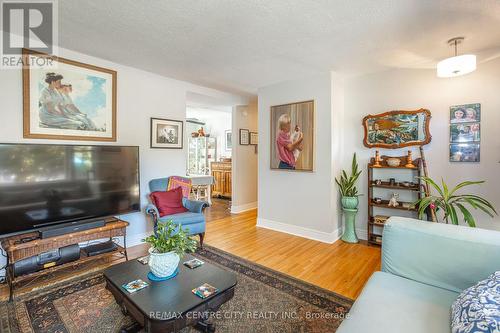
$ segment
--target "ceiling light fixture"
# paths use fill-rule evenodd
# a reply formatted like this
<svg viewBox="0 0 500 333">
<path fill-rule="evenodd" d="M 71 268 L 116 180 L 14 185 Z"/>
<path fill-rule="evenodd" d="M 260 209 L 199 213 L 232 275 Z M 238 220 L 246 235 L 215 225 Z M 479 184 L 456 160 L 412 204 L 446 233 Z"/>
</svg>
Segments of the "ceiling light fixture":
<svg viewBox="0 0 500 333">
<path fill-rule="evenodd" d="M 450 46 L 454 47 L 455 51 L 455 56 L 445 59 L 441 61 L 437 64 L 437 76 L 443 78 L 454 77 L 464 75 L 472 72 L 476 70 L 476 56 L 472 54 L 458 55 L 458 45 L 464 41 L 464 37 L 456 37 L 449 40 L 448 43 Z"/>
</svg>

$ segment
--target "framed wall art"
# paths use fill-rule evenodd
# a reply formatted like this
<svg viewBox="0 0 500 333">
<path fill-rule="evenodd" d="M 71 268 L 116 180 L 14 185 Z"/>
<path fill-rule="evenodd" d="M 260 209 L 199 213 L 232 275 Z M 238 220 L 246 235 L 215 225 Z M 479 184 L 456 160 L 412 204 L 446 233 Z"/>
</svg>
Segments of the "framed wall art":
<svg viewBox="0 0 500 333">
<path fill-rule="evenodd" d="M 116 113 L 117 75 L 116 71 L 74 61 L 29 50 L 23 48 L 23 56 L 27 65 L 23 69 L 23 138 L 71 140 L 116 141 Z M 28 65 L 35 63 L 39 57 L 50 58 L 54 66 L 48 69 Z"/>
<path fill-rule="evenodd" d="M 430 111 L 426 109 L 418 109 L 420 110 L 406 111 L 396 110 L 374 115 L 369 115 L 363 118 L 362 123 L 364 127 L 364 138 L 363 142 L 366 147 L 371 148 L 373 147 L 393 149 L 410 146 L 419 146 L 427 144 L 431 141 L 431 135 L 429 130 L 429 126 L 431 115 Z"/>
<path fill-rule="evenodd" d="M 225 133 L 225 150 L 228 151 L 232 150 L 232 131 L 230 130 L 226 130 Z"/>
<path fill-rule="evenodd" d="M 177 120 L 166 119 L 156 118 L 151 118 L 151 143 L 150 148 L 183 149 L 183 140 L 184 136 L 183 127 L 183 121 Z"/>
<path fill-rule="evenodd" d="M 271 154 L 271 169 L 302 171 L 314 171 L 315 127 L 314 100 L 309 101 L 273 106 L 271 108 L 271 122 L 270 126 L 271 134 L 270 150 Z"/>
<path fill-rule="evenodd" d="M 449 154 L 450 158 L 450 162 L 480 162 L 480 144 L 481 134 L 480 136 L 481 107 L 481 103 L 474 103 L 472 104 L 458 105 L 450 107 L 450 149 Z"/>
<path fill-rule="evenodd" d="M 248 129 L 240 129 L 239 134 L 239 144 L 242 145 L 249 145 L 250 135 L 250 133 Z"/>
<path fill-rule="evenodd" d="M 256 132 L 250 132 L 250 145 L 258 145 L 258 133 Z"/>
</svg>

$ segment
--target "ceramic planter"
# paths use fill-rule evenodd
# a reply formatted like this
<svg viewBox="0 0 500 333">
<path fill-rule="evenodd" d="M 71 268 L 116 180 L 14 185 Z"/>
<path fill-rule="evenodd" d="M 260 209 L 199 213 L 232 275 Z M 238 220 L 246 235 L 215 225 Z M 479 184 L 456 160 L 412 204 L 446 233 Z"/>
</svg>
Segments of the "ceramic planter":
<svg viewBox="0 0 500 333">
<path fill-rule="evenodd" d="M 341 199 L 341 203 L 343 208 L 346 209 L 356 209 L 358 206 L 359 202 L 358 197 L 349 197 L 343 196 Z"/>
<path fill-rule="evenodd" d="M 180 258 L 178 254 L 174 252 L 160 253 L 156 253 L 152 246 L 149 250 L 149 266 L 151 271 L 156 277 L 161 278 L 169 277 L 174 273 L 177 268 L 179 264 Z"/>
</svg>

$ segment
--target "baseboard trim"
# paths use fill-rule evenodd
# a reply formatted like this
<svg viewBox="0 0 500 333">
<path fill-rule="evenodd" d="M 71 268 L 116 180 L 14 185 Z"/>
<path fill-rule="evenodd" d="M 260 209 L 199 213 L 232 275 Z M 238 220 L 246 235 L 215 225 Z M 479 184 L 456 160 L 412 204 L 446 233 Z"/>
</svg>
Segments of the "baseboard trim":
<svg viewBox="0 0 500 333">
<path fill-rule="evenodd" d="M 257 202 L 251 202 L 251 203 L 240 205 L 236 205 L 238 206 L 232 205 L 231 208 L 231 213 L 236 214 L 242 213 L 247 211 L 252 210 L 257 208 Z"/>
<path fill-rule="evenodd" d="M 313 229 L 292 225 L 266 219 L 261 218 L 257 218 L 257 227 L 260 227 L 293 235 L 309 239 L 331 244 L 338 240 L 340 238 L 338 229 L 330 233 L 319 231 Z"/>
</svg>

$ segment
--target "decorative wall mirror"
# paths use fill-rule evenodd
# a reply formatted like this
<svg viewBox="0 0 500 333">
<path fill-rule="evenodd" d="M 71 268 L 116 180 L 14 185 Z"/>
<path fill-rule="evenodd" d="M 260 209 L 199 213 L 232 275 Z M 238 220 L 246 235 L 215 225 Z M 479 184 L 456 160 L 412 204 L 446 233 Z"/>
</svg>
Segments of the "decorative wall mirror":
<svg viewBox="0 0 500 333">
<path fill-rule="evenodd" d="M 431 140 L 429 126 L 431 115 L 430 111 L 426 109 L 421 109 L 412 111 L 391 111 L 375 115 L 369 115 L 363 118 L 364 134 L 364 138 L 363 142 L 365 146 L 370 148 L 374 147 L 394 149 L 409 146 L 418 146 L 428 144 Z"/>
</svg>

